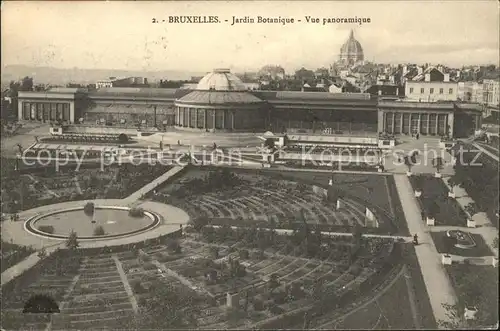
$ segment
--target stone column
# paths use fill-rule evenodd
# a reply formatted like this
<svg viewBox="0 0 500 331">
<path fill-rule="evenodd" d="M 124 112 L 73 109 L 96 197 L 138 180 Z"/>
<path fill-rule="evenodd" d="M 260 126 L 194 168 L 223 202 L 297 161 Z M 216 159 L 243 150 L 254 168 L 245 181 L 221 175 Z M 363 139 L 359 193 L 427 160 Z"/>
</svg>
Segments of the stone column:
<svg viewBox="0 0 500 331">
<path fill-rule="evenodd" d="M 430 120 L 431 114 L 427 114 L 428 118 L 427 116 L 427 130 L 426 134 L 430 134 Z"/>
<path fill-rule="evenodd" d="M 400 125 L 400 133 L 403 133 L 404 119 L 404 113 L 400 113 L 399 115 L 401 116 Z"/>
<path fill-rule="evenodd" d="M 222 125 L 223 129 L 227 129 L 226 126 L 225 122 L 226 118 L 226 114 L 227 110 L 225 109 L 223 109 L 222 112 Z"/>
<path fill-rule="evenodd" d="M 421 123 L 422 115 L 421 113 L 418 113 L 418 133 L 421 133 L 422 129 Z"/>
<path fill-rule="evenodd" d="M 213 109 L 213 119 L 212 121 L 213 125 L 213 129 L 215 133 L 216 130 L 216 116 L 217 110 L 215 109 Z"/>
<path fill-rule="evenodd" d="M 438 131 L 439 127 L 439 114 L 436 114 L 436 126 L 435 124 L 436 131 L 436 135 L 439 135 L 439 129 Z"/>
<path fill-rule="evenodd" d="M 198 128 L 198 113 L 199 109 L 195 108 L 194 107 L 195 116 L 194 127 L 197 128 Z"/>
<path fill-rule="evenodd" d="M 208 109 L 204 109 L 204 129 L 206 130 L 208 129 L 207 125 L 208 119 Z"/>
<path fill-rule="evenodd" d="M 378 132 L 384 132 L 385 124 L 385 119 L 384 112 L 382 110 L 378 110 L 378 119 L 377 128 Z"/>
<path fill-rule="evenodd" d="M 395 129 L 395 112 L 392 112 L 392 132 L 394 135 Z"/>
<path fill-rule="evenodd" d="M 70 114 L 70 120 L 69 118 L 70 123 L 75 123 L 75 101 L 71 101 L 69 106 Z"/>
<path fill-rule="evenodd" d="M 235 130 L 234 119 L 235 113 L 234 109 L 232 112 L 231 110 L 231 129 L 234 130 Z"/>
</svg>

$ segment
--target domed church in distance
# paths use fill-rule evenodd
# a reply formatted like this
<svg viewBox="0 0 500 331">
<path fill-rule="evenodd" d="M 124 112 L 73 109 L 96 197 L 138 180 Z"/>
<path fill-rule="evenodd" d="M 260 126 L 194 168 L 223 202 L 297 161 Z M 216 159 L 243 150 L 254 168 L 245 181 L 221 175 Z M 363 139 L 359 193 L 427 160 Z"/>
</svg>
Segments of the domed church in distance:
<svg viewBox="0 0 500 331">
<path fill-rule="evenodd" d="M 347 66 L 352 66 L 352 65 L 360 63 L 364 61 L 364 55 L 362 47 L 360 43 L 354 38 L 354 33 L 351 29 L 350 35 L 348 39 L 342 46 L 340 50 L 339 60 L 339 64 Z"/>
</svg>

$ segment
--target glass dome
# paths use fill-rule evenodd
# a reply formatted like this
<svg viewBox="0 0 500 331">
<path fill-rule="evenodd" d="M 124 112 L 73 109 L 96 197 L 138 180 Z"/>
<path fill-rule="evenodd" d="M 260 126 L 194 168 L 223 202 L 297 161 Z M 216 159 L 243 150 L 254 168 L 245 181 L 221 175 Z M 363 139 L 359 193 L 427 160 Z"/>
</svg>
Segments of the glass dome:
<svg viewBox="0 0 500 331">
<path fill-rule="evenodd" d="M 197 85 L 196 90 L 219 91 L 246 91 L 247 89 L 241 80 L 235 75 L 231 73 L 229 69 L 215 69 L 213 72 L 209 73 L 202 78 Z"/>
</svg>

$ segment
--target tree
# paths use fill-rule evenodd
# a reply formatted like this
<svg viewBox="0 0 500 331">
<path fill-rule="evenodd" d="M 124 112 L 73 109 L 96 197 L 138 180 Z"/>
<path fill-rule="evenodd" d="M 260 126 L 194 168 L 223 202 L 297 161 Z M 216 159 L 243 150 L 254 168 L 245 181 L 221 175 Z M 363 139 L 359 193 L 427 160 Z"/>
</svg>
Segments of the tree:
<svg viewBox="0 0 500 331">
<path fill-rule="evenodd" d="M 435 168 L 437 173 L 440 173 L 444 166 L 444 161 L 442 157 L 437 157 L 433 159 L 433 165 Z"/>
<path fill-rule="evenodd" d="M 77 234 L 76 232 L 72 230 L 69 235 L 66 241 L 66 247 L 71 250 L 76 250 L 79 246 L 79 244 Z"/>
<path fill-rule="evenodd" d="M 83 210 L 86 215 L 90 217 L 94 217 L 95 207 L 94 203 L 91 202 L 87 202 L 84 207 Z"/>
<path fill-rule="evenodd" d="M 210 254 L 212 259 L 215 260 L 219 258 L 219 247 L 215 246 L 211 246 L 210 249 Z"/>
<path fill-rule="evenodd" d="M 471 217 L 475 215 L 478 211 L 477 205 L 473 202 L 471 202 L 467 205 L 466 205 L 464 209 L 468 212 Z"/>
<path fill-rule="evenodd" d="M 454 188 L 455 186 L 459 186 L 460 183 L 459 182 L 457 179 L 456 175 L 452 176 L 448 179 L 448 184 L 449 184 L 451 188 L 451 192 L 454 193 Z"/>
<path fill-rule="evenodd" d="M 268 283 L 268 287 L 269 287 L 271 293 L 277 288 L 278 288 L 280 284 L 279 281 L 279 276 L 276 274 L 272 274 L 269 279 Z"/>
<path fill-rule="evenodd" d="M 410 171 L 411 173 L 411 170 L 414 164 L 413 163 L 410 159 L 411 158 L 407 155 L 405 156 L 404 157 L 404 162 L 407 167 L 409 173 Z"/>
<path fill-rule="evenodd" d="M 97 226 L 94 230 L 93 234 L 95 235 L 93 236 L 101 236 L 106 235 L 106 233 L 103 227 L 101 226 Z"/>
<path fill-rule="evenodd" d="M 45 248 L 42 248 L 38 253 L 38 255 L 37 253 L 38 258 L 43 259 L 47 257 L 47 253 Z"/>
</svg>

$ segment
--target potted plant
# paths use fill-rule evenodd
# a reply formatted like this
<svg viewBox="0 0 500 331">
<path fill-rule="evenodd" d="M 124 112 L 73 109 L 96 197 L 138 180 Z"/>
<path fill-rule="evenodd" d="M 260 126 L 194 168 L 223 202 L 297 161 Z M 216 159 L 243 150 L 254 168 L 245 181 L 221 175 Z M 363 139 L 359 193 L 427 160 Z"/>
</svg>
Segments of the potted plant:
<svg viewBox="0 0 500 331">
<path fill-rule="evenodd" d="M 452 263 L 452 257 L 450 253 L 455 246 L 457 240 L 455 237 L 449 236 L 447 232 L 445 233 L 443 240 L 443 245 L 442 264 L 445 265 L 451 265 Z"/>
<path fill-rule="evenodd" d="M 467 222 L 467 227 L 471 228 L 475 228 L 476 226 L 476 222 L 472 218 L 477 212 L 477 205 L 473 202 L 471 202 L 467 205 L 466 205 L 464 209 L 468 215 Z"/>
<path fill-rule="evenodd" d="M 427 225 L 430 226 L 434 226 L 435 224 L 435 216 L 439 210 L 439 207 L 435 201 L 432 201 L 428 209 L 428 214 L 426 220 Z"/>
<path fill-rule="evenodd" d="M 411 170 L 413 165 L 413 163 L 411 161 L 409 156 L 407 155 L 408 156 L 404 156 L 404 163 L 407 167 L 408 171 L 407 169 L 407 175 L 409 178 L 412 174 Z"/>
<path fill-rule="evenodd" d="M 437 157 L 433 159 L 433 166 L 434 166 L 436 170 L 435 175 L 436 178 L 441 178 L 441 173 L 439 172 L 443 169 L 444 165 L 444 161 L 442 157 Z"/>
<path fill-rule="evenodd" d="M 459 182 L 457 180 L 455 176 L 453 176 L 449 178 L 448 183 L 451 189 L 450 190 L 448 193 L 448 197 L 453 198 L 457 197 L 455 195 L 454 188 L 459 185 Z"/>
<path fill-rule="evenodd" d="M 415 197 L 420 197 L 422 193 L 422 182 L 423 178 L 420 176 L 416 176 L 415 179 L 415 183 L 414 181 L 415 186 L 414 191 Z"/>
</svg>

